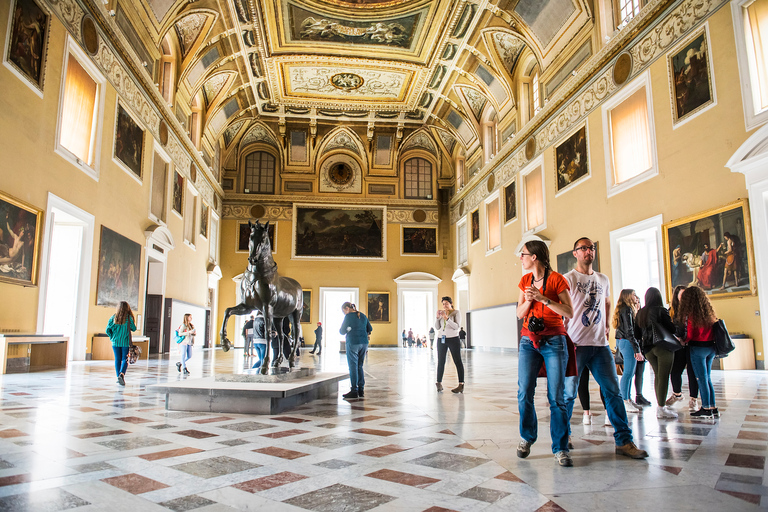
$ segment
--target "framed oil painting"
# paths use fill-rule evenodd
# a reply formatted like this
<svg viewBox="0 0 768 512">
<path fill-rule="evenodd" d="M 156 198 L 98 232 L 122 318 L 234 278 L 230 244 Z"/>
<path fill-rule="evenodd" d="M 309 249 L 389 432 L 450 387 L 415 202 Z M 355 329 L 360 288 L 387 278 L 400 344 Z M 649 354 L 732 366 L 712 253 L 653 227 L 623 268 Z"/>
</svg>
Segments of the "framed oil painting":
<svg viewBox="0 0 768 512">
<path fill-rule="evenodd" d="M 371 260 L 385 261 L 386 233 L 386 207 L 369 207 L 334 205 L 301 205 L 295 204 L 293 209 L 292 258 L 305 258 Z"/>
<path fill-rule="evenodd" d="M 209 210 L 209 206 L 205 202 L 201 202 L 201 206 L 200 233 L 201 236 L 207 239 L 208 237 Z"/>
<path fill-rule="evenodd" d="M 504 188 L 504 204 L 505 208 L 504 219 L 505 224 L 517 219 L 517 208 L 516 185 L 516 180 L 514 180 Z"/>
<path fill-rule="evenodd" d="M 311 302 L 312 290 L 302 290 L 303 300 L 303 305 L 300 323 L 310 323 L 311 319 Z"/>
<path fill-rule="evenodd" d="M 248 222 L 243 222 L 238 225 L 238 230 L 237 247 L 235 252 L 240 253 L 249 253 L 249 246 L 250 228 Z M 275 238 L 276 224 L 275 222 L 271 222 L 268 227 L 268 235 L 273 254 L 276 254 Z"/>
<path fill-rule="evenodd" d="M 25 80 L 38 91 L 42 94 L 47 51 L 47 44 L 50 20 L 50 16 L 46 10 L 42 8 L 40 3 L 33 0 L 14 0 L 7 35 L 4 63 L 16 74 Z"/>
<path fill-rule="evenodd" d="M 671 297 L 674 287 L 680 285 L 688 286 L 695 285 L 700 287 L 712 298 L 756 294 L 756 280 L 748 203 L 746 198 L 733 203 L 664 224 L 663 229 L 665 280 L 668 292 L 667 296 Z"/>
<path fill-rule="evenodd" d="M 142 167 L 144 131 L 118 100 L 117 106 L 115 136 L 114 145 L 114 158 L 119 165 L 132 173 L 141 180 L 142 176 Z"/>
<path fill-rule="evenodd" d="M 471 244 L 479 240 L 480 236 L 479 213 L 479 209 L 475 209 L 477 210 L 472 211 L 470 216 L 471 218 L 470 228 L 471 230 Z"/>
<path fill-rule="evenodd" d="M 699 113 L 716 104 L 716 94 L 713 76 L 713 69 L 710 51 L 708 24 L 704 24 L 701 28 L 674 48 L 667 56 L 669 78 L 670 82 L 673 123 L 675 127 L 694 117 Z"/>
<path fill-rule="evenodd" d="M 438 254 L 437 249 L 437 227 L 422 227 L 402 226 L 402 244 L 401 249 L 403 255 L 424 255 L 435 256 Z"/>
<path fill-rule="evenodd" d="M 557 269 L 557 273 L 564 274 L 575 268 L 577 261 L 576 257 L 573 254 L 572 250 L 557 255 L 556 259 Z M 599 242 L 593 241 L 596 249 L 595 252 L 595 257 L 593 263 L 593 270 L 600 272 L 599 257 Z"/>
<path fill-rule="evenodd" d="M 42 210 L 0 192 L 0 281 L 25 286 L 35 286 L 37 282 L 37 270 L 40 246 L 42 219 Z"/>
<path fill-rule="evenodd" d="M 368 318 L 371 323 L 390 323 L 390 296 L 389 292 L 367 292 L 367 304 Z"/>
<path fill-rule="evenodd" d="M 184 190 L 185 188 L 184 181 L 184 177 L 179 173 L 175 171 L 174 174 L 173 188 L 173 192 L 172 209 L 181 216 L 182 214 Z"/>
<path fill-rule="evenodd" d="M 588 161 L 587 129 L 585 123 L 563 142 L 555 148 L 557 193 L 561 192 L 578 182 L 588 178 L 590 174 Z"/>
<path fill-rule="evenodd" d="M 140 267 L 141 261 L 141 245 L 117 233 L 102 225 L 101 232 L 96 305 L 103 306 L 115 307 L 122 301 L 126 301 L 135 312 L 138 308 Z"/>
</svg>

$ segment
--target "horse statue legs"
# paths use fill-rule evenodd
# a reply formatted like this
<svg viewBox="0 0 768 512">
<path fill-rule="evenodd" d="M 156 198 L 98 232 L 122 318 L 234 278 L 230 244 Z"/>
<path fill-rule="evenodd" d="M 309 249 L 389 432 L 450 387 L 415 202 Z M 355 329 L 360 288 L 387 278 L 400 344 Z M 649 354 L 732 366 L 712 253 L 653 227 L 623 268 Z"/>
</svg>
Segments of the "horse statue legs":
<svg viewBox="0 0 768 512">
<path fill-rule="evenodd" d="M 301 332 L 300 321 L 302 310 L 298 309 L 293 311 L 289 317 L 291 324 L 291 333 L 293 337 L 293 342 L 291 345 L 291 352 L 289 358 L 289 367 L 292 368 L 295 366 L 295 361 L 297 349 L 299 343 Z"/>
<path fill-rule="evenodd" d="M 247 315 L 256 309 L 244 303 L 226 309 L 220 333 L 221 344 L 224 352 L 228 352 L 231 348 L 232 344 L 227 337 L 226 327 L 228 319 L 232 315 Z"/>
</svg>

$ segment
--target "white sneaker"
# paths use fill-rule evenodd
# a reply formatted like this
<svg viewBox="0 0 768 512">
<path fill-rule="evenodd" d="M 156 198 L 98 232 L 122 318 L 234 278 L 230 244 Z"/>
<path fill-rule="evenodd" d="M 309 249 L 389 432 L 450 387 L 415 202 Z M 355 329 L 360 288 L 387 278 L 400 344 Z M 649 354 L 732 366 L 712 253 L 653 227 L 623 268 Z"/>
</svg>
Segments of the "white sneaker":
<svg viewBox="0 0 768 512">
<path fill-rule="evenodd" d="M 642 411 L 642 408 L 636 404 L 636 403 L 631 400 L 624 400 L 625 409 L 627 413 L 638 413 Z"/>
<path fill-rule="evenodd" d="M 679 416 L 671 408 L 665 407 L 657 407 L 656 413 L 657 419 L 675 419 Z"/>
<path fill-rule="evenodd" d="M 605 415 L 604 426 L 607 427 L 612 427 L 612 423 L 611 423 L 608 415 L 606 411 Z"/>
<path fill-rule="evenodd" d="M 585 425 L 590 425 L 592 422 L 592 417 L 589 411 L 585 411 L 584 410 L 582 423 Z"/>
<path fill-rule="evenodd" d="M 689 400 L 688 407 L 690 411 L 694 411 L 698 410 L 698 399 L 696 398 L 690 398 Z"/>
<path fill-rule="evenodd" d="M 673 406 L 676 402 L 681 401 L 684 399 L 682 395 L 683 394 L 677 395 L 673 393 L 670 397 L 666 400 L 665 405 L 669 407 Z"/>
</svg>

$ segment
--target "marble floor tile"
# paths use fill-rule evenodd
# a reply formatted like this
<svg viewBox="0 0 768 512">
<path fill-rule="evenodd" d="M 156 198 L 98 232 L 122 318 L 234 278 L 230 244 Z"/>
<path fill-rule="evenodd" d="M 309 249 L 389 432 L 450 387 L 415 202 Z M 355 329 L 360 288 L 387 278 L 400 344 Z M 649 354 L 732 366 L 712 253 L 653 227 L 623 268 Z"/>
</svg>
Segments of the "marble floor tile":
<svg viewBox="0 0 768 512">
<path fill-rule="evenodd" d="M 162 483 L 135 473 L 128 474 L 104 479 L 102 481 L 112 486 L 133 494 L 140 494 L 153 491 L 160 489 L 166 488 L 169 486 Z"/>
<path fill-rule="evenodd" d="M 292 460 L 310 455 L 308 454 L 291 450 L 275 447 L 268 447 L 266 448 L 256 449 L 252 451 L 262 454 L 289 460 Z"/>
<path fill-rule="evenodd" d="M 264 429 L 273 428 L 275 425 L 257 422 L 255 421 L 246 421 L 237 423 L 225 425 L 218 425 L 215 427 L 219 428 L 243 433 L 255 431 Z"/>
<path fill-rule="evenodd" d="M 182 435 L 196 439 L 203 439 L 217 436 L 218 434 L 192 429 L 187 430 L 179 431 L 174 432 L 174 434 Z"/>
<path fill-rule="evenodd" d="M 188 447 L 183 448 L 163 451 L 139 455 L 139 458 L 149 461 L 153 461 L 162 459 L 175 457 L 197 453 L 204 451 L 199 449 Z"/>
<path fill-rule="evenodd" d="M 325 461 L 314 464 L 317 466 L 329 469 L 342 469 L 356 464 L 354 462 L 350 462 L 337 459 L 333 459 Z"/>
<path fill-rule="evenodd" d="M 114 450 L 123 451 L 162 445 L 171 444 L 167 441 L 149 437 L 138 437 L 118 439 L 109 441 L 96 443 L 97 444 Z"/>
<path fill-rule="evenodd" d="M 765 463 L 765 456 L 752 455 L 734 454 L 733 453 L 729 455 L 725 465 L 739 467 L 757 469 L 764 469 Z"/>
<path fill-rule="evenodd" d="M 510 493 L 493 489 L 484 488 L 484 487 L 477 486 L 461 493 L 459 496 L 490 503 L 494 503 L 510 495 Z"/>
<path fill-rule="evenodd" d="M 227 475 L 260 467 L 262 466 L 252 463 L 226 456 L 220 456 L 201 460 L 174 465 L 170 468 L 180 471 L 202 478 L 208 479 L 224 475 Z"/>
<path fill-rule="evenodd" d="M 440 480 L 433 478 L 386 469 L 384 469 L 364 475 L 367 477 L 379 479 L 420 488 L 426 488 L 431 485 L 440 481 Z"/>
<path fill-rule="evenodd" d="M 357 454 L 370 457 L 378 457 L 376 458 L 384 457 L 402 452 L 409 449 L 398 445 L 391 444 L 359 452 Z"/>
<path fill-rule="evenodd" d="M 185 512 L 216 504 L 216 502 L 200 496 L 194 495 L 190 495 L 160 503 L 158 504 L 175 512 Z"/>
<path fill-rule="evenodd" d="M 86 506 L 91 503 L 61 489 L 54 488 L 52 489 L 41 489 L 33 492 L 2 497 L 0 499 L 0 510 L 7 512 L 50 511 L 50 512 L 68 510 Z"/>
<path fill-rule="evenodd" d="M 365 440 L 347 437 L 342 435 L 332 434 L 299 441 L 299 443 L 304 444 L 318 448 L 327 449 L 333 449 L 361 444 L 366 442 Z"/>
<path fill-rule="evenodd" d="M 254 493 L 306 479 L 307 477 L 299 474 L 288 472 L 283 472 L 243 482 L 233 485 L 233 487 L 252 493 Z"/>
<path fill-rule="evenodd" d="M 459 472 L 463 472 L 489 462 L 489 459 L 474 457 L 443 452 L 438 452 L 421 457 L 408 461 L 408 463 Z"/>
<path fill-rule="evenodd" d="M 311 432 L 310 431 L 295 429 L 290 430 L 282 431 L 264 434 L 261 434 L 261 436 L 273 439 L 277 439 L 303 434 Z"/>
<path fill-rule="evenodd" d="M 365 512 L 397 498 L 394 497 L 340 484 L 336 484 L 331 486 L 304 494 L 284 501 L 294 506 L 318 512 L 336 512 L 340 510 L 347 512 Z"/>
</svg>

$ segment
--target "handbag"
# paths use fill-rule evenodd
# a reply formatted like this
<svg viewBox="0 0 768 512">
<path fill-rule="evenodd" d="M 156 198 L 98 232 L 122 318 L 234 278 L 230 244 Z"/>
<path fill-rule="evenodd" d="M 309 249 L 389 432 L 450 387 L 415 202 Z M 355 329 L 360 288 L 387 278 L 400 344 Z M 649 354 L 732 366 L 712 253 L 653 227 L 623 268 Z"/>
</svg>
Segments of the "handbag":
<svg viewBox="0 0 768 512">
<path fill-rule="evenodd" d="M 174 339 L 177 344 L 179 344 L 184 340 L 184 336 L 181 336 L 177 330 L 174 331 L 175 337 Z"/>
<path fill-rule="evenodd" d="M 724 320 L 720 319 L 714 323 L 712 330 L 714 335 L 715 343 L 715 352 L 718 357 L 725 357 L 736 348 L 732 340 L 726 327 Z"/>
<path fill-rule="evenodd" d="M 133 344 L 132 335 L 129 327 L 128 331 L 129 345 L 129 349 L 127 357 L 127 362 L 130 364 L 135 364 L 138 360 L 142 351 L 137 345 Z"/>
<path fill-rule="evenodd" d="M 623 355 L 619 349 L 617 348 L 613 353 L 616 366 L 617 365 L 622 365 L 624 364 L 624 360 Z"/>
<path fill-rule="evenodd" d="M 653 339 L 653 346 L 658 346 L 670 352 L 674 352 L 682 348 L 681 342 L 665 327 L 655 322 L 652 323 Z"/>
</svg>

